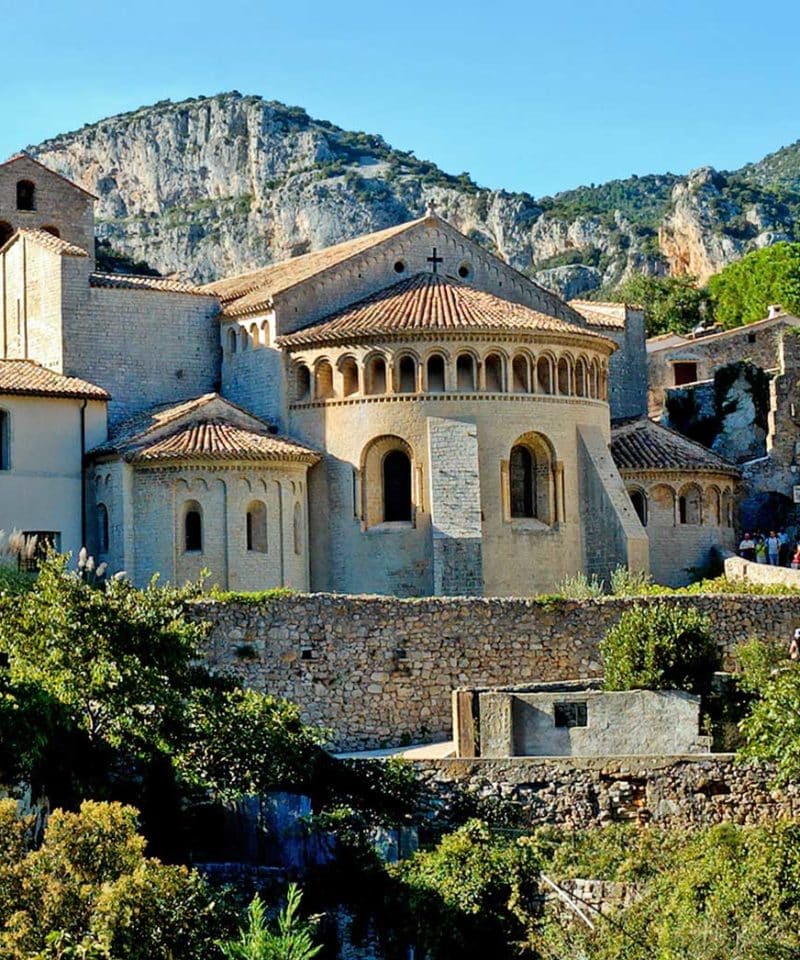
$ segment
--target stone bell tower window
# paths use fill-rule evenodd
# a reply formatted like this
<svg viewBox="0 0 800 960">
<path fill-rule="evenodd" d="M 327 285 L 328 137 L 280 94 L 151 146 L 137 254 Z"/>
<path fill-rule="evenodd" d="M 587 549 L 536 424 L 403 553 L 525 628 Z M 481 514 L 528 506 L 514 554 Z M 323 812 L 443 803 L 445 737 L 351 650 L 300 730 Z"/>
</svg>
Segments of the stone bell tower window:
<svg viewBox="0 0 800 960">
<path fill-rule="evenodd" d="M 7 241 L 13 236 L 14 230 L 11 224 L 6 221 L 0 221 L 0 247 L 4 246 Z"/>
<path fill-rule="evenodd" d="M 35 185 L 32 181 L 26 180 L 19 180 L 16 188 L 17 210 L 27 211 L 31 211 L 35 210 Z"/>
</svg>

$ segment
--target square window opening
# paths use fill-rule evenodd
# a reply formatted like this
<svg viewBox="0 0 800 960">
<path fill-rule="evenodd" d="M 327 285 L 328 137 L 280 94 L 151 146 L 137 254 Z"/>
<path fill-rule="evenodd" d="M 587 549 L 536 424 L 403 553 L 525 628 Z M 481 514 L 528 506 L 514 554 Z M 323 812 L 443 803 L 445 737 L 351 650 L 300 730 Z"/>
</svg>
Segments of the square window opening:
<svg viewBox="0 0 800 960">
<path fill-rule="evenodd" d="M 587 727 L 587 702 L 563 702 L 565 703 L 554 703 L 554 727 L 560 728 Z"/>
</svg>

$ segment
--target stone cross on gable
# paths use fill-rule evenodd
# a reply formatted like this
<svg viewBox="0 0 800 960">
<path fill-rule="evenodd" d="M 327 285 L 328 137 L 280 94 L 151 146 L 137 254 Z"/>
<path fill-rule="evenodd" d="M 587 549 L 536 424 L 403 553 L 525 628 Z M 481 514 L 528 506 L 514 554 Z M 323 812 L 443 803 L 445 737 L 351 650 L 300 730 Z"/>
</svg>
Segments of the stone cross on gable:
<svg viewBox="0 0 800 960">
<path fill-rule="evenodd" d="M 437 248 L 433 246 L 432 256 L 427 258 L 427 262 L 431 263 L 432 267 L 432 271 L 435 275 L 438 271 L 438 264 L 443 263 L 443 258 L 437 256 Z"/>
</svg>

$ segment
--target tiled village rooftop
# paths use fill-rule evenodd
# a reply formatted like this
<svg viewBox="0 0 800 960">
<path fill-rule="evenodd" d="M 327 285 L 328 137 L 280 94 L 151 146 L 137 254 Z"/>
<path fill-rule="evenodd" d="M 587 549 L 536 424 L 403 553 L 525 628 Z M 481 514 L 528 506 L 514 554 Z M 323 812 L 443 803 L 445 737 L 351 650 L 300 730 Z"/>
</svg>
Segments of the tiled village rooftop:
<svg viewBox="0 0 800 960">
<path fill-rule="evenodd" d="M 611 450 L 612 456 L 620 471 L 632 470 L 641 471 L 656 470 L 705 471 L 738 475 L 739 471 L 734 465 L 700 444 L 692 441 L 680 434 L 646 418 L 617 422 L 612 428 Z"/>
<path fill-rule="evenodd" d="M 31 360 L 19 359 L 2 359 L 0 363 L 0 394 L 59 397 L 68 398 L 81 398 L 97 400 L 109 400 L 110 396 L 105 390 L 84 380 L 74 377 L 68 377 L 50 370 Z"/>
<path fill-rule="evenodd" d="M 585 329 L 514 302 L 506 300 L 450 278 L 431 273 L 419 273 L 374 294 L 308 327 L 278 340 L 280 346 L 292 346 L 314 342 L 346 341 L 359 336 L 382 334 L 391 335 L 433 331 L 544 331 L 556 333 L 587 334 Z"/>
</svg>

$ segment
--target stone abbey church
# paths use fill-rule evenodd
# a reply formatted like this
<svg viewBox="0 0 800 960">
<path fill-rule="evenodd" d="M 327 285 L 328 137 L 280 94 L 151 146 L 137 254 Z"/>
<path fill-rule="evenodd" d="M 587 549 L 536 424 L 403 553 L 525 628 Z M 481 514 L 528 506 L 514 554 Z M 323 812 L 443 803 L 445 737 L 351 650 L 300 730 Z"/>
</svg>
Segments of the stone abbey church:
<svg viewBox="0 0 800 960">
<path fill-rule="evenodd" d="M 675 584 L 716 545 L 731 546 L 737 469 L 714 453 L 648 420 L 643 314 L 618 304 L 565 303 L 460 233 L 432 210 L 419 219 L 200 288 L 177 280 L 96 272 L 94 258 L 93 195 L 22 153 L 0 166 L 0 529 L 21 531 L 64 550 L 88 550 L 142 585 L 155 573 L 177 583 L 211 570 L 211 582 L 236 591 L 284 586 L 305 590 L 420 596 L 442 594 L 528 595 L 551 590 L 565 575 L 583 571 L 603 576 L 620 563 Z"/>
</svg>

